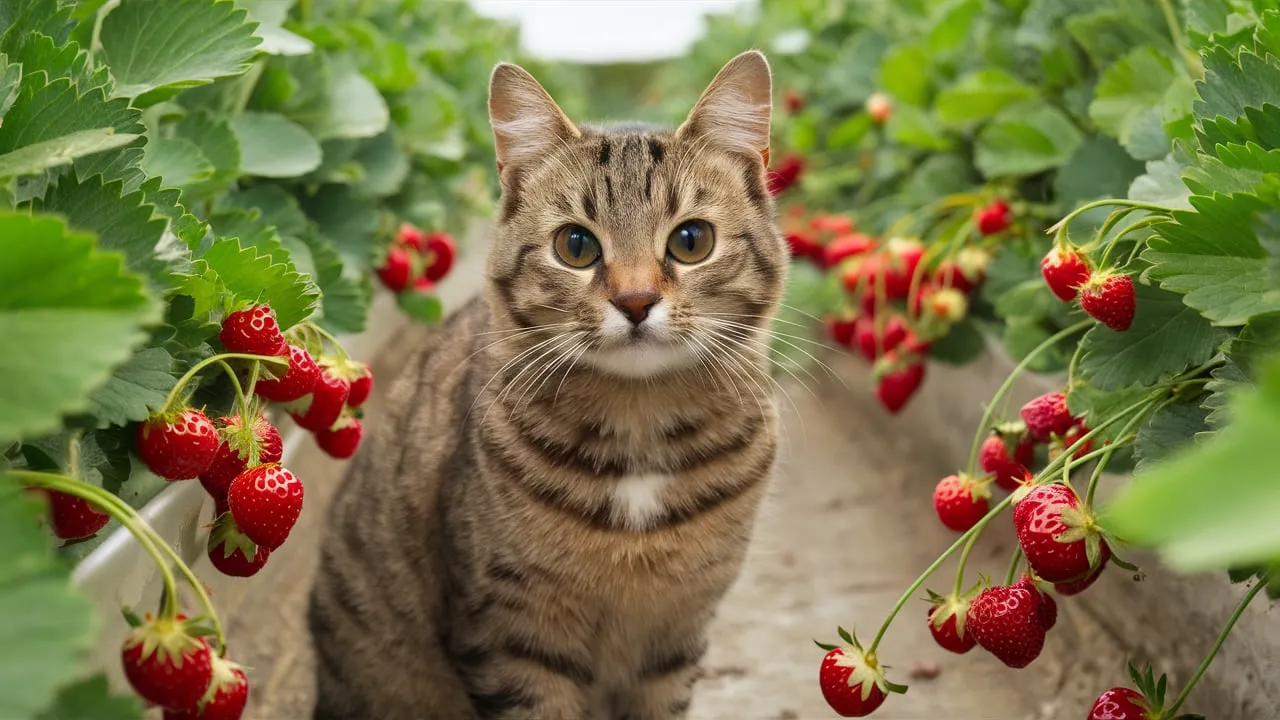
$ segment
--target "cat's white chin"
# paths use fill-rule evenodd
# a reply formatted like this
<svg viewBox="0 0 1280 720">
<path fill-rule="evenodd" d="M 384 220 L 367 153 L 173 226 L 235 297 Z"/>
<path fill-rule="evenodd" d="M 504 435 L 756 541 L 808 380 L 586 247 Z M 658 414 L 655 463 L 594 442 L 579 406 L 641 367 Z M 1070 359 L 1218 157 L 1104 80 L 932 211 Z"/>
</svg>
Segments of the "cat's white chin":
<svg viewBox="0 0 1280 720">
<path fill-rule="evenodd" d="M 595 368 L 609 374 L 629 378 L 642 378 L 651 377 L 690 366 L 696 361 L 696 356 L 688 346 L 682 343 L 671 344 L 650 340 L 641 340 L 628 344 L 601 349 L 590 353 L 589 361 Z"/>
</svg>

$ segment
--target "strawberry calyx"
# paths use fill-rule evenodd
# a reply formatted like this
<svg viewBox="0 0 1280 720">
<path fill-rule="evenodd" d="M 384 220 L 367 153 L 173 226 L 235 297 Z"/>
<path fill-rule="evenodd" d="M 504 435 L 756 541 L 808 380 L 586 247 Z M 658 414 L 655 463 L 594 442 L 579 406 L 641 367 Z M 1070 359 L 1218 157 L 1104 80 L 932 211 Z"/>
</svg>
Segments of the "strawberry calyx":
<svg viewBox="0 0 1280 720">
<path fill-rule="evenodd" d="M 197 709 L 202 711 L 206 705 L 213 701 L 221 691 L 233 686 L 237 686 L 244 682 L 243 670 L 244 666 L 214 654 L 210 661 L 213 672 L 213 678 L 204 696 L 201 700 Z M 236 673 L 237 669 L 242 673 Z"/>
<path fill-rule="evenodd" d="M 230 558 L 238 549 L 250 563 L 255 560 L 259 547 L 242 532 L 229 511 L 219 515 L 213 524 L 208 545 L 211 549 L 221 546 L 224 558 Z"/>
<path fill-rule="evenodd" d="M 126 640 L 125 647 L 130 648 L 141 645 L 141 659 L 146 660 L 154 655 L 177 668 L 181 668 L 185 655 L 200 648 L 206 643 L 201 638 L 207 634 L 207 630 L 178 613 L 173 608 L 162 606 L 159 616 L 154 618 L 148 612 L 141 624 L 133 628 Z M 136 614 L 132 618 L 136 622 Z"/>
<path fill-rule="evenodd" d="M 887 679 L 885 672 L 889 667 L 881 664 L 874 650 L 864 651 L 855 634 L 839 626 L 836 631 L 848 646 L 830 645 L 814 641 L 817 645 L 827 651 L 840 650 L 842 654 L 834 660 L 836 665 L 843 668 L 852 668 L 847 680 L 848 687 L 861 686 L 861 698 L 864 702 L 870 698 L 874 688 L 878 688 L 883 693 L 905 694 L 909 688 L 905 685 L 894 683 Z"/>
<path fill-rule="evenodd" d="M 367 372 L 367 366 L 363 363 L 353 360 L 344 353 L 331 356 L 323 355 L 317 359 L 317 364 L 331 376 L 344 381 L 349 384 L 364 377 Z"/>
</svg>

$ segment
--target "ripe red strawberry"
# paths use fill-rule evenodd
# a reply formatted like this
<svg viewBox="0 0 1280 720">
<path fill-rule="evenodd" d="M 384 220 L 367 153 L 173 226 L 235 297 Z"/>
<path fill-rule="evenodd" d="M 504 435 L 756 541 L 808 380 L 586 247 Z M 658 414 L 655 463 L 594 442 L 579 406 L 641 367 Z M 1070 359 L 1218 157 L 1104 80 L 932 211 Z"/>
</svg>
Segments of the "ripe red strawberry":
<svg viewBox="0 0 1280 720">
<path fill-rule="evenodd" d="M 875 240 L 858 232 L 838 236 L 829 242 L 822 250 L 822 261 L 824 267 L 834 267 L 847 258 L 863 254 L 875 248 Z"/>
<path fill-rule="evenodd" d="M 958 596 L 954 594 L 943 597 L 930 592 L 931 603 L 927 615 L 929 629 L 936 643 L 944 649 L 957 654 L 965 654 L 974 648 L 977 642 L 972 633 L 966 631 L 965 625 L 967 613 L 972 600 L 971 596 Z"/>
<path fill-rule="evenodd" d="M 997 199 L 987 206 L 975 211 L 975 223 L 980 234 L 984 236 L 991 235 L 1002 232 L 1008 228 L 1012 220 L 1012 216 L 1009 206 L 1002 200 Z"/>
<path fill-rule="evenodd" d="M 892 414 L 897 414 L 916 392 L 923 381 L 925 372 L 925 365 L 917 360 L 910 358 L 899 359 L 895 351 L 891 351 L 877 362 L 876 375 L 878 379 L 875 391 L 878 400 Z"/>
<path fill-rule="evenodd" d="M 813 230 L 823 233 L 832 233 L 838 235 L 850 233 L 854 230 L 854 224 L 851 218 L 844 215 L 822 214 L 814 216 L 810 224 Z"/>
<path fill-rule="evenodd" d="M 258 546 L 241 531 L 230 512 L 218 516 L 207 542 L 207 553 L 211 564 L 223 574 L 234 577 L 249 577 L 261 570 L 268 561 L 271 551 L 265 547 Z"/>
<path fill-rule="evenodd" d="M 1077 422 L 1069 411 L 1064 393 L 1056 392 L 1039 396 L 1026 403 L 1020 410 L 1020 415 L 1031 437 L 1038 442 L 1048 442 L 1053 435 L 1063 435 Z"/>
<path fill-rule="evenodd" d="M 1029 564 L 1039 577 L 1052 583 L 1083 579 L 1101 558 L 1101 547 L 1106 545 L 1099 535 L 1090 512 L 1080 507 L 1081 501 L 1074 491 L 1064 484 L 1038 485 L 1014 505 L 1014 523 L 1020 545 Z M 1090 564 L 1091 554 L 1095 562 Z"/>
<path fill-rule="evenodd" d="M 1008 491 L 1016 490 L 1034 460 L 1034 445 L 1023 424 L 1019 423 L 998 428 L 982 443 L 979 456 L 980 465 L 984 472 L 992 473 L 996 485 Z"/>
<path fill-rule="evenodd" d="M 1108 546 L 1104 541 L 1100 549 L 1100 559 L 1097 567 L 1082 579 L 1066 582 L 1054 583 L 1054 588 L 1057 593 L 1064 596 L 1071 596 L 1081 593 L 1095 583 L 1105 569 L 1110 559 L 1111 553 Z"/>
<path fill-rule="evenodd" d="M 965 532 L 974 526 L 988 513 L 990 493 L 987 484 L 962 474 L 945 476 L 936 485 L 933 495 L 933 504 L 937 515 L 944 526 L 956 532 Z"/>
<path fill-rule="evenodd" d="M 844 347 L 853 347 L 856 330 L 857 325 L 860 319 L 856 318 L 843 319 L 829 316 L 826 320 L 826 324 L 829 336 L 836 343 Z"/>
<path fill-rule="evenodd" d="M 325 453 L 334 458 L 345 459 L 352 457 L 360 445 L 363 435 L 363 429 L 360 420 L 348 413 L 344 413 L 333 427 L 314 432 L 314 436 L 318 445 Z"/>
<path fill-rule="evenodd" d="M 249 468 L 232 482 L 228 492 L 228 503 L 231 515 L 242 533 L 259 546 L 274 550 L 284 543 L 302 511 L 304 490 L 301 482 L 288 470 L 278 464 L 272 463 Z"/>
<path fill-rule="evenodd" d="M 966 617 L 966 627 L 980 645 L 1010 668 L 1024 668 L 1039 656 L 1045 641 L 1046 629 L 1041 609 L 1042 593 L 1019 582 L 1010 586 L 998 586 L 983 590 L 971 604 Z"/>
<path fill-rule="evenodd" d="M 403 223 L 398 230 L 396 238 L 396 242 L 401 245 L 412 249 L 417 252 L 421 252 L 425 250 L 425 233 L 421 230 L 407 223 Z"/>
<path fill-rule="evenodd" d="M 318 382 L 310 394 L 286 406 L 291 416 L 299 426 L 314 432 L 326 429 L 336 422 L 349 396 L 350 390 L 350 382 L 341 378 L 329 367 L 323 367 L 320 373 Z"/>
<path fill-rule="evenodd" d="M 951 287 L 963 293 L 970 293 L 985 280 L 985 273 L 991 258 L 985 250 L 975 247 L 965 247 L 952 259 L 944 260 L 937 268 L 934 275 L 934 284 L 940 287 Z"/>
<path fill-rule="evenodd" d="M 796 155 L 790 155 L 781 159 L 776 169 L 769 170 L 767 174 L 767 188 L 771 195 L 775 196 L 785 191 L 798 182 L 804 171 L 805 165 L 803 158 Z"/>
<path fill-rule="evenodd" d="M 876 322 L 869 316 L 863 315 L 854 322 L 854 342 L 860 353 L 869 361 L 874 361 L 882 355 L 895 349 L 905 338 L 908 331 L 903 320 L 900 316 L 894 315 L 885 320 L 882 331 L 877 333 Z"/>
<path fill-rule="evenodd" d="M 250 463 L 251 457 L 256 460 L 255 464 L 279 462 L 283 452 L 282 440 L 277 429 L 263 415 L 258 415 L 247 432 L 239 415 L 221 417 L 217 423 L 220 427 L 221 442 L 214 459 L 208 469 L 199 476 L 200 482 L 213 498 L 225 497 L 229 485 Z"/>
<path fill-rule="evenodd" d="M 201 705 L 179 710 L 166 709 L 163 714 L 163 720 L 239 720 L 243 715 L 249 691 L 248 680 L 239 665 L 215 656 L 212 660 L 213 679 Z"/>
<path fill-rule="evenodd" d="M 1058 608 L 1055 600 L 1050 594 L 1041 592 L 1040 597 L 1041 601 L 1040 612 L 1042 622 L 1046 631 L 1052 630 L 1056 623 L 1058 615 Z M 1031 582 L 1028 578 L 1027 582 Z"/>
<path fill-rule="evenodd" d="M 1135 287 L 1131 276 L 1101 272 L 1094 275 L 1080 287 L 1080 303 L 1085 312 L 1114 331 L 1121 332 L 1128 330 L 1132 324 L 1135 315 L 1136 305 Z"/>
<path fill-rule="evenodd" d="M 1079 287 L 1090 279 L 1091 271 L 1087 258 L 1073 249 L 1061 249 L 1055 246 L 1041 261 L 1042 274 L 1051 291 L 1063 302 L 1069 302 L 1077 296 Z"/>
<path fill-rule="evenodd" d="M 190 708 L 200 702 L 212 680 L 212 653 L 206 640 L 188 635 L 185 620 L 160 618 L 133 629 L 124 642 L 121 656 L 124 673 L 135 692 L 145 700 L 165 708 Z"/>
<path fill-rule="evenodd" d="M 883 668 L 877 664 L 873 667 L 864 653 L 858 648 L 838 647 L 829 651 L 820 665 L 819 680 L 824 699 L 835 712 L 842 717 L 864 717 L 876 710 L 885 700 L 889 692 L 904 692 L 905 688 L 891 684 L 885 678 Z"/>
<path fill-rule="evenodd" d="M 868 97 L 865 104 L 865 109 L 874 122 L 878 124 L 882 124 L 886 122 L 892 114 L 893 106 L 891 101 L 886 95 L 877 92 Z"/>
<path fill-rule="evenodd" d="M 425 255 L 429 254 L 431 259 L 424 271 L 423 276 L 433 283 L 437 283 L 449 273 L 456 259 L 457 251 L 455 242 L 451 235 L 441 232 L 435 232 L 427 235 L 425 239 Z"/>
<path fill-rule="evenodd" d="M 922 356 L 928 354 L 931 348 L 931 343 L 921 339 L 912 331 L 908 331 L 905 335 L 900 345 L 907 353 Z"/>
<path fill-rule="evenodd" d="M 255 386 L 254 393 L 271 401 L 284 403 L 299 399 L 312 391 L 319 379 L 320 371 L 314 360 L 306 349 L 297 345 L 290 345 L 288 349 L 289 361 L 288 368 L 280 378 L 259 379 Z"/>
<path fill-rule="evenodd" d="M 77 540 L 93 536 L 109 523 L 111 516 L 99 511 L 89 502 L 79 497 L 54 490 L 31 488 L 32 492 L 47 498 L 49 509 L 49 523 L 56 537 L 66 540 Z"/>
<path fill-rule="evenodd" d="M 1151 720 L 1159 715 L 1150 714 L 1144 697 L 1138 692 L 1129 688 L 1117 687 L 1106 691 L 1100 695 L 1090 710 L 1087 720 Z"/>
<path fill-rule="evenodd" d="M 923 257 L 924 247 L 919 240 L 900 238 L 890 238 L 885 246 L 888 262 L 885 271 L 885 282 L 887 290 L 893 298 L 905 298 L 909 295 L 912 282 Z"/>
<path fill-rule="evenodd" d="M 804 100 L 802 95 L 794 89 L 788 89 L 784 92 L 783 99 L 784 106 L 789 113 L 794 114 L 800 112 L 804 106 Z"/>
<path fill-rule="evenodd" d="M 217 454 L 219 442 L 215 425 L 202 411 L 191 408 L 187 408 L 177 412 L 162 416 L 154 416 L 145 422 L 138 425 L 136 433 L 136 452 L 151 472 L 170 481 L 194 478 L 207 470 Z"/>
<path fill-rule="evenodd" d="M 817 261 L 821 261 L 824 253 L 824 249 L 822 245 L 805 235 L 797 232 L 791 232 L 786 234 L 786 239 L 792 258 L 808 258 Z"/>
<path fill-rule="evenodd" d="M 346 403 L 348 407 L 355 408 L 363 405 L 371 393 L 373 387 L 374 379 L 371 369 L 367 363 L 358 362 L 357 366 L 362 374 L 351 381 L 348 397 Z"/>
<path fill-rule="evenodd" d="M 403 292 L 409 285 L 413 272 L 412 261 L 408 251 L 399 247 L 393 247 L 388 250 L 385 262 L 375 270 L 379 278 L 388 289 L 394 292 Z"/>
<path fill-rule="evenodd" d="M 279 356 L 287 353 L 287 344 L 280 330 L 274 310 L 267 305 L 259 304 L 246 309 L 230 313 L 224 318 L 219 335 L 219 340 L 228 352 L 270 356 Z"/>
</svg>

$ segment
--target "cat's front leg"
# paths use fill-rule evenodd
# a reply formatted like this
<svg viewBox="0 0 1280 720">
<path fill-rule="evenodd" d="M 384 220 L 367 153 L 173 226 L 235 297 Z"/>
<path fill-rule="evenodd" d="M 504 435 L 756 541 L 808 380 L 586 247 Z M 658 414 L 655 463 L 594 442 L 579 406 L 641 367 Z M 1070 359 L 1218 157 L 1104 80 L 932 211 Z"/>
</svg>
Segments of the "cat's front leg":
<svg viewBox="0 0 1280 720">
<path fill-rule="evenodd" d="M 476 650 L 457 658 L 460 672 L 469 691 L 476 713 L 481 720 L 582 720 L 589 716 L 588 691 L 592 680 L 590 666 L 550 647 L 526 643 L 507 642 Z"/>
<path fill-rule="evenodd" d="M 615 697 L 613 720 L 678 720 L 686 717 L 691 704 L 694 686 L 702 673 L 699 663 L 706 650 L 706 641 L 698 636 L 688 639 L 649 661 L 625 691 Z"/>
</svg>

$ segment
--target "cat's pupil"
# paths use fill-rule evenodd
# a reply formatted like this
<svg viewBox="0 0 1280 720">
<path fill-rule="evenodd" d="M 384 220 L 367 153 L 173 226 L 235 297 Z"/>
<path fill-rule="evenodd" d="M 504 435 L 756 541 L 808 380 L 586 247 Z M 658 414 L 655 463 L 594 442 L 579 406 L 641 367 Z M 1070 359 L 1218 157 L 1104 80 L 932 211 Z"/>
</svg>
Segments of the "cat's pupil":
<svg viewBox="0 0 1280 720">
<path fill-rule="evenodd" d="M 701 228 L 695 225 L 683 225 L 679 231 L 679 241 L 686 251 L 693 252 L 702 233 Z"/>
<path fill-rule="evenodd" d="M 570 232 L 567 244 L 567 248 L 572 257 L 576 258 L 580 258 L 584 255 L 588 241 L 584 233 L 580 231 L 575 230 Z"/>
</svg>

